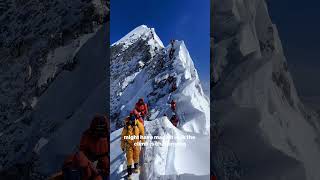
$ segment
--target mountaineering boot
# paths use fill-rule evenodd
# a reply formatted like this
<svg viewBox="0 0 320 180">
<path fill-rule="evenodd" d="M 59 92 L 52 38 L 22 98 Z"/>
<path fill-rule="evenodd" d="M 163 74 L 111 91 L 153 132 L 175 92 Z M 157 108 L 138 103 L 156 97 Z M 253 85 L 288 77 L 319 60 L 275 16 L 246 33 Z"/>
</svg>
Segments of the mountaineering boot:
<svg viewBox="0 0 320 180">
<path fill-rule="evenodd" d="M 134 173 L 139 173 L 140 167 L 139 169 L 139 165 L 140 164 L 136 163 L 134 165 Z"/>
<path fill-rule="evenodd" d="M 127 172 L 129 178 L 132 174 L 132 170 L 131 166 L 127 166 Z"/>
</svg>

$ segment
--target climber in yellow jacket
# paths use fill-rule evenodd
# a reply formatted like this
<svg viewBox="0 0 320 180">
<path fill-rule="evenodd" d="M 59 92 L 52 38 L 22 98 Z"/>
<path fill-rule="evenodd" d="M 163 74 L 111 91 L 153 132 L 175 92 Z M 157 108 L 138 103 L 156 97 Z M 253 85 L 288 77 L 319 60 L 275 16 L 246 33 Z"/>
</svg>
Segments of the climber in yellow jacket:
<svg viewBox="0 0 320 180">
<path fill-rule="evenodd" d="M 141 136 L 144 136 L 144 127 L 142 123 L 136 118 L 134 112 L 131 112 L 129 116 L 125 119 L 125 125 L 122 131 L 121 138 L 121 149 L 126 152 L 127 164 L 127 170 L 129 178 L 132 173 L 132 166 L 134 163 L 134 171 L 135 173 L 139 173 L 139 163 L 140 147 L 139 142 L 144 143 L 144 138 L 141 138 Z"/>
</svg>

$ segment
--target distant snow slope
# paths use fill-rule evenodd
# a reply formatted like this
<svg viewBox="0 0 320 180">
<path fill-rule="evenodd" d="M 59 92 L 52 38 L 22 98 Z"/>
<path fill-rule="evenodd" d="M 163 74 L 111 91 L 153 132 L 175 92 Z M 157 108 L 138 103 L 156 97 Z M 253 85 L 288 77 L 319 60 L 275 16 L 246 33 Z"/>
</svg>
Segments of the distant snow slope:
<svg viewBox="0 0 320 180">
<path fill-rule="evenodd" d="M 73 73 L 65 72 L 61 73 L 59 76 L 46 92 L 39 100 L 40 106 L 36 109 L 34 118 L 38 123 L 38 127 L 45 129 L 50 128 L 51 123 L 59 124 L 55 132 L 49 135 L 44 133 L 40 134 L 49 139 L 49 141 L 47 145 L 43 147 L 39 153 L 38 171 L 46 175 L 49 175 L 60 170 L 61 165 L 66 157 L 67 156 L 77 150 L 80 141 L 81 135 L 89 126 L 92 118 L 96 113 L 101 113 L 106 112 L 105 99 L 107 96 L 107 92 L 105 91 L 105 87 L 108 82 L 104 75 L 106 71 L 107 66 L 103 65 L 108 52 L 105 50 L 107 34 L 107 27 L 105 26 L 82 47 L 76 55 L 80 62 L 78 66 Z M 48 117 L 52 118 L 55 121 L 47 121 Z M 38 141 L 37 136 L 32 139 L 34 141 Z M 61 97 L 57 99 L 51 97 Z"/>
<path fill-rule="evenodd" d="M 230 0 L 225 1 L 219 0 L 215 2 L 213 13 L 215 12 L 213 20 L 215 24 L 213 54 L 213 86 L 211 94 L 214 99 L 213 119 L 221 130 L 222 135 L 219 139 L 220 144 L 228 145 L 234 152 L 240 160 L 241 168 L 244 172 L 243 179 L 286 179 L 290 180 L 297 179 L 316 180 L 320 179 L 320 146 L 319 142 L 320 134 L 319 118 L 317 114 L 306 109 L 299 99 L 290 74 L 276 26 L 271 22 L 265 1 L 261 0 L 242 1 L 238 0 L 234 1 Z M 225 177 L 227 173 L 223 170 L 227 168 L 226 162 L 214 165 L 219 177 Z M 213 156 L 213 161 L 217 161 L 218 156 Z M 269 168 L 276 164 L 278 168 Z M 264 155 L 269 158 L 260 157 Z"/>
<path fill-rule="evenodd" d="M 146 133 L 150 135 L 171 135 L 175 137 L 190 134 L 196 136 L 196 140 L 184 141 L 188 147 L 146 147 L 143 159 L 143 173 L 139 175 L 143 179 L 174 179 L 179 177 L 199 179 L 209 175 L 209 129 L 210 125 L 209 102 L 202 89 L 198 75 L 188 51 L 183 41 L 175 41 L 174 47 L 169 46 L 164 47 L 161 41 L 152 28 L 143 25 L 138 27 L 112 45 L 111 50 L 111 112 L 112 130 L 114 131 L 111 135 L 111 147 L 115 152 L 111 154 L 111 170 L 112 178 L 118 179 L 125 168 L 125 158 L 120 149 L 119 142 L 120 141 L 119 134 L 122 128 L 124 119 L 134 107 L 135 104 L 141 96 L 148 104 L 150 108 L 150 122 L 145 122 Z M 181 123 L 178 129 L 173 126 L 165 115 L 165 114 L 170 118 L 172 114 L 169 103 L 174 99 L 177 104 L 177 113 Z M 168 58 L 171 47 L 175 49 L 173 59 Z M 176 91 L 171 92 L 174 83 L 177 87 Z M 193 166 L 197 163 L 197 167 Z"/>
</svg>

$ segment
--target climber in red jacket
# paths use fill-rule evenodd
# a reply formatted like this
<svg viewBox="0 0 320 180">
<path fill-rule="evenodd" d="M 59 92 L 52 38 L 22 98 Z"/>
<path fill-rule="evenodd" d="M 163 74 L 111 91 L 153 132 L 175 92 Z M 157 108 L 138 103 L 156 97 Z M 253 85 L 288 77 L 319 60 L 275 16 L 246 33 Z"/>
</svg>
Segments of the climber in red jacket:
<svg viewBox="0 0 320 180">
<path fill-rule="evenodd" d="M 175 115 L 174 113 L 170 120 L 172 124 L 173 124 L 176 128 L 179 122 L 179 120 L 177 116 L 176 117 L 176 113 Z"/>
<path fill-rule="evenodd" d="M 140 113 L 139 115 L 144 119 L 148 114 L 148 105 L 144 102 L 143 98 L 140 98 L 136 104 L 135 106 L 135 110 Z"/>
<path fill-rule="evenodd" d="M 170 104 L 171 109 L 174 113 L 176 110 L 176 103 L 173 99 Z"/>
</svg>

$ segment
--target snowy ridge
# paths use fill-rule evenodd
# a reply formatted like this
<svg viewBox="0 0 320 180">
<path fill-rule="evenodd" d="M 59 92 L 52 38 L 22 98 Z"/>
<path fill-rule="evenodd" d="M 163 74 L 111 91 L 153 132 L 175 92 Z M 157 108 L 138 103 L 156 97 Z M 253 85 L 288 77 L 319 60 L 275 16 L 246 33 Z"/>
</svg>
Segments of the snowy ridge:
<svg viewBox="0 0 320 180">
<path fill-rule="evenodd" d="M 162 42 L 158 36 L 156 34 L 154 28 L 149 28 L 145 25 L 140 25 L 142 26 L 139 26 L 130 32 L 122 38 L 116 42 L 111 45 L 111 46 L 120 45 L 118 44 L 123 44 L 124 49 L 125 48 L 133 44 L 138 40 L 141 39 L 145 39 L 151 35 L 152 32 L 155 36 L 154 37 L 154 41 L 157 43 L 162 47 L 164 47 L 163 43 Z"/>
<path fill-rule="evenodd" d="M 188 51 L 183 41 L 177 41 L 175 44 L 176 54 L 173 65 L 174 69 L 173 71 L 177 73 L 176 78 L 177 87 L 181 84 L 181 89 L 180 87 L 174 96 L 173 94 L 173 99 L 175 99 L 182 104 L 187 106 L 180 106 L 178 113 L 183 114 L 184 118 L 188 119 L 182 127 L 183 131 L 194 132 L 200 132 L 204 134 L 209 134 L 210 119 L 209 110 L 209 103 L 205 97 L 206 97 L 202 89 L 198 75 Z M 187 104 L 191 103 L 188 108 Z M 204 121 L 200 123 L 199 121 Z"/>
<path fill-rule="evenodd" d="M 120 173 L 125 173 L 125 158 L 121 152 L 119 143 L 122 124 L 124 119 L 134 107 L 138 99 L 142 97 L 148 103 L 150 115 L 149 121 L 145 121 L 146 135 L 155 136 L 170 135 L 176 137 L 191 134 L 196 136 L 197 141 L 182 141 L 187 144 L 187 148 L 175 146 L 171 147 L 146 147 L 143 157 L 143 173 L 140 174 L 140 179 L 154 179 L 169 178 L 174 179 L 180 176 L 200 177 L 209 175 L 209 131 L 210 125 L 209 102 L 202 89 L 198 75 L 188 51 L 183 41 L 175 41 L 173 48 L 171 45 L 164 47 L 158 43 L 150 44 L 150 40 L 159 38 L 152 33 L 154 37 L 136 35 L 139 33 L 131 33 L 134 31 L 142 32 L 150 28 L 144 26 L 140 26 L 131 32 L 112 46 L 111 53 L 112 54 L 111 75 L 112 84 L 111 95 L 112 102 L 111 111 L 112 122 L 111 147 L 116 151 L 111 156 L 111 179 L 121 179 Z M 177 104 L 177 108 L 176 113 L 180 120 L 180 124 L 178 128 L 174 127 L 168 119 L 173 115 L 169 102 L 174 99 Z M 169 58 L 169 54 L 174 49 L 172 60 Z M 192 153 L 193 157 L 187 160 L 185 157 L 190 157 Z M 193 168 L 196 163 L 198 168 Z M 175 83 L 176 89 L 172 89 Z M 148 143 L 153 140 L 147 140 Z"/>
<path fill-rule="evenodd" d="M 307 111 L 298 96 L 290 74 L 277 29 L 270 19 L 265 1 L 255 0 L 251 1 L 230 0 L 226 1 L 216 1 L 214 10 L 216 14 L 214 20 L 216 24 L 215 34 L 214 59 L 216 59 L 213 66 L 214 72 L 214 86 L 211 92 L 216 101 L 214 102 L 215 110 L 215 122 L 220 122 L 220 128 L 224 130 L 224 134 L 221 138 L 225 144 L 229 144 L 239 159 L 246 172 L 243 179 L 269 179 L 275 179 L 279 178 L 289 180 L 297 179 L 316 180 L 320 179 L 318 168 L 320 164 L 320 145 L 318 140 L 320 136 L 320 130 L 319 117 L 314 113 Z M 259 158 L 248 159 L 247 156 L 258 156 L 262 154 L 273 160 L 272 164 L 276 164 L 280 166 L 274 169 L 267 163 L 262 163 Z M 250 142 L 256 146 L 265 147 L 260 149 L 249 149 L 255 146 L 238 144 L 240 138 L 252 139 L 249 134 L 254 134 L 255 139 Z M 216 167 L 218 176 L 225 176 L 222 163 Z M 256 174 L 257 169 L 251 167 L 254 163 L 259 170 L 270 169 L 267 173 Z M 245 126 L 238 122 L 244 120 Z M 242 137 L 234 136 L 239 133 Z M 279 159 L 286 157 L 285 161 Z"/>
</svg>

